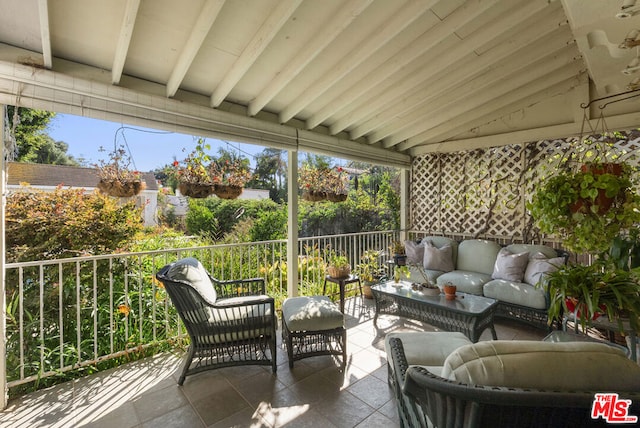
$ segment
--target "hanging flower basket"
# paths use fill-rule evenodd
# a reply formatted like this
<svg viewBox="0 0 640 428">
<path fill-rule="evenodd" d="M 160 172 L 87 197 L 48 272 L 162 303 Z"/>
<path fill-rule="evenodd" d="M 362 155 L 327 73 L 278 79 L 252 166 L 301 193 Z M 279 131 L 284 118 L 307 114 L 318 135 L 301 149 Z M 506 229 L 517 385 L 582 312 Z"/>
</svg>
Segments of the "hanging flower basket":
<svg viewBox="0 0 640 428">
<path fill-rule="evenodd" d="M 131 181 L 109 180 L 101 179 L 98 183 L 98 189 L 102 192 L 115 197 L 131 197 L 140 193 L 146 185 L 140 181 Z"/>
<path fill-rule="evenodd" d="M 327 200 L 333 202 L 342 202 L 346 201 L 348 195 L 347 194 L 327 193 Z"/>
<path fill-rule="evenodd" d="M 302 197 L 305 200 L 312 202 L 316 202 L 321 201 L 326 199 L 326 193 L 319 191 L 307 190 L 303 192 Z"/>
<path fill-rule="evenodd" d="M 213 193 L 217 196 L 222 199 L 236 199 L 241 195 L 243 191 L 243 187 L 239 186 L 224 185 L 220 184 L 216 184 L 214 187 Z"/>
<path fill-rule="evenodd" d="M 212 194 L 213 194 L 214 186 L 211 184 L 202 183 L 198 183 L 180 182 L 178 186 L 180 193 L 184 196 L 195 198 L 205 198 Z"/>
</svg>

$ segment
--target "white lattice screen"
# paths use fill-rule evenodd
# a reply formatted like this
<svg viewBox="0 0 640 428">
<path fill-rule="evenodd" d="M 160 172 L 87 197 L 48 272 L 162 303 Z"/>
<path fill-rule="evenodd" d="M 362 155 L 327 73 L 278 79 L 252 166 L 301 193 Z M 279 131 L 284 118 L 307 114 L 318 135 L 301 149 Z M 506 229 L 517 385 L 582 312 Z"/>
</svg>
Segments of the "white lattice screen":
<svg viewBox="0 0 640 428">
<path fill-rule="evenodd" d="M 500 237 L 510 241 L 538 242 L 541 238 L 526 210 L 526 202 L 541 179 L 555 172 L 562 160 L 578 157 L 582 159 L 589 156 L 589 150 L 574 139 L 537 142 L 453 153 L 430 154 L 418 157 L 413 162 L 412 171 L 410 211 L 412 230 L 447 235 L 493 237 Z M 615 148 L 607 150 L 607 157 L 624 159 L 634 165 L 639 165 L 636 156 L 640 147 L 640 139 L 635 131 L 615 143 Z"/>
</svg>

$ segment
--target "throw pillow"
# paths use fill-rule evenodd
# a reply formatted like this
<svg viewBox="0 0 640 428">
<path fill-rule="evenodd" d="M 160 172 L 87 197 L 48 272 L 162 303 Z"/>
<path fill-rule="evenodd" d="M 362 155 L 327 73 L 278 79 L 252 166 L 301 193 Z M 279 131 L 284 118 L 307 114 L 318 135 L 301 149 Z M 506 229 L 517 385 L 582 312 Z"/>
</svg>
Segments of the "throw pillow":
<svg viewBox="0 0 640 428">
<path fill-rule="evenodd" d="M 552 272 L 558 269 L 560 265 L 564 264 L 565 261 L 563 257 L 547 258 L 543 253 L 539 252 L 533 255 L 529 261 L 524 276 L 524 281 L 531 285 L 535 285 L 539 283 L 545 273 Z"/>
<path fill-rule="evenodd" d="M 175 281 L 187 282 L 193 288 L 211 305 L 215 304 L 217 296 L 216 291 L 212 283 L 206 270 L 203 266 L 197 259 L 189 257 L 176 261 L 170 268 L 167 273 L 167 277 Z"/>
<path fill-rule="evenodd" d="M 424 247 L 423 243 L 417 243 L 411 240 L 408 240 L 404 242 L 405 248 L 405 253 L 407 257 L 407 264 L 414 265 L 423 263 L 424 255 Z"/>
<path fill-rule="evenodd" d="M 439 248 L 433 245 L 430 241 L 426 241 L 424 247 L 424 254 L 423 265 L 426 270 L 434 270 L 446 272 L 454 271 L 453 257 L 453 253 L 451 245 L 447 244 Z"/>
<path fill-rule="evenodd" d="M 517 254 L 511 253 L 508 249 L 504 248 L 499 251 L 494 267 L 494 270 L 492 276 L 493 279 L 501 279 L 516 282 L 522 282 L 528 262 L 529 252 L 515 253 Z"/>
</svg>

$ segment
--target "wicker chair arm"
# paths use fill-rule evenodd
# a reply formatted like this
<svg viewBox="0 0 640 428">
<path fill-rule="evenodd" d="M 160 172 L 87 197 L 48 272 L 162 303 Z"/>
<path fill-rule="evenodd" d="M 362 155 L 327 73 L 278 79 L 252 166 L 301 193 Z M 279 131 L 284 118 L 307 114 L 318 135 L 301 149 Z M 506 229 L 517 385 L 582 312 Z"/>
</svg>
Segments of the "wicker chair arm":
<svg viewBox="0 0 640 428">
<path fill-rule="evenodd" d="M 220 309 L 226 309 L 230 308 L 263 304 L 269 304 L 273 306 L 275 302 L 273 297 L 271 297 L 264 295 L 258 296 L 241 296 L 245 298 L 234 297 L 218 299 L 215 304 L 210 307 Z"/>
</svg>

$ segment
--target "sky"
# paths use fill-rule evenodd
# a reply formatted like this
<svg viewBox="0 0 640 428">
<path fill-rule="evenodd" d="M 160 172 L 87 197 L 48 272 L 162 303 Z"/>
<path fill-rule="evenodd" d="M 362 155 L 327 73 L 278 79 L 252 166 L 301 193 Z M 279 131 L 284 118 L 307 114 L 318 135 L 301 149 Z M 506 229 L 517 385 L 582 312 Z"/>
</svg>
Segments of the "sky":
<svg viewBox="0 0 640 428">
<path fill-rule="evenodd" d="M 101 160 L 109 161 L 109 152 L 121 145 L 128 147 L 133 161 L 132 168 L 143 172 L 150 171 L 171 163 L 176 159 L 182 161 L 195 146 L 195 138 L 189 135 L 130 126 L 112 122 L 58 113 L 50 123 L 47 132 L 56 141 L 63 141 L 69 145 L 68 153 L 77 159 L 83 158 L 86 162 L 85 166 L 93 166 Z M 242 155 L 249 158 L 254 166 L 254 156 L 263 150 L 262 146 L 231 142 L 207 138 L 207 142 L 211 147 L 210 154 L 215 155 L 219 147 L 238 151 Z M 106 150 L 103 152 L 98 151 L 101 146 Z"/>
</svg>

